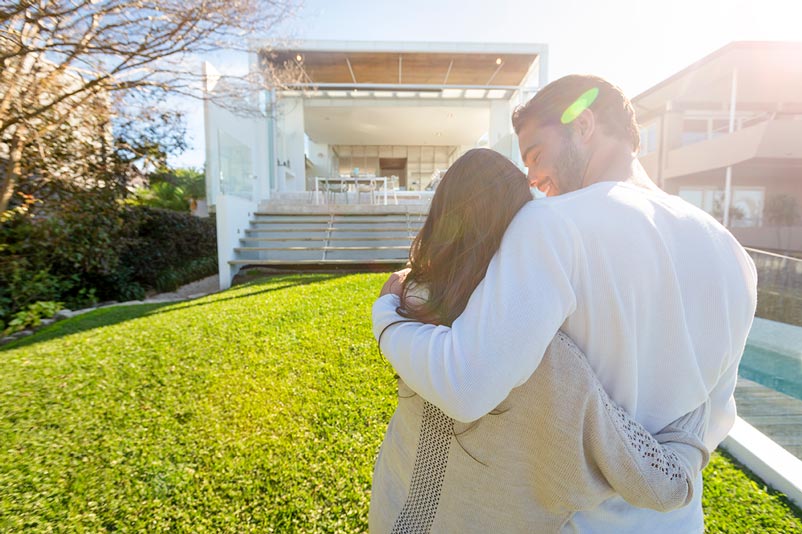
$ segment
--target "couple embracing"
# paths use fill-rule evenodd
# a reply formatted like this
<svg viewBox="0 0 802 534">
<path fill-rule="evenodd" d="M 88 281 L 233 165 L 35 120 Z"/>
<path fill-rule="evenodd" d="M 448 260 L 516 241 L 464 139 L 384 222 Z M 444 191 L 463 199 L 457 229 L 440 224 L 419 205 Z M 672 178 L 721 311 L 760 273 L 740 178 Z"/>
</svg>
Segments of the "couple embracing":
<svg viewBox="0 0 802 534">
<path fill-rule="evenodd" d="M 756 306 L 756 272 L 748 255 L 727 230 L 706 213 L 656 188 L 638 161 L 639 133 L 632 105 L 619 89 L 599 77 L 573 75 L 554 81 L 514 112 L 512 119 L 528 176 L 499 154 L 485 149 L 469 150 L 449 168 L 438 187 L 427 219 L 410 250 L 410 268 L 390 276 L 373 308 L 373 328 L 382 351 L 399 374 L 398 407 L 390 423 L 375 466 L 370 511 L 371 532 L 497 532 L 703 533 L 701 470 L 734 423 L 737 369 Z M 530 186 L 545 192 L 546 198 L 532 200 Z"/>
</svg>

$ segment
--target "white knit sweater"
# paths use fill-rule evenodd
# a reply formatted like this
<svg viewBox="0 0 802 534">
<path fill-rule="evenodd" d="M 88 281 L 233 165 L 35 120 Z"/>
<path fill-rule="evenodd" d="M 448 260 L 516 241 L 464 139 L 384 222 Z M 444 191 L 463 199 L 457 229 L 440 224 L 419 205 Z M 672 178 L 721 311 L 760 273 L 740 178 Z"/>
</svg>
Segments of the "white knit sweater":
<svg viewBox="0 0 802 534">
<path fill-rule="evenodd" d="M 592 509 L 617 492 L 634 505 L 666 512 L 689 503 L 694 495 L 694 479 L 709 457 L 701 440 L 709 414 L 707 404 L 671 424 L 654 438 L 609 399 L 580 350 L 564 334 L 558 333 L 533 376 L 523 386 L 516 388 L 494 412 L 470 424 L 457 423 L 417 395 L 399 380 L 399 404 L 387 431 L 374 471 L 369 527 L 372 533 L 482 532 L 516 533 L 532 532 L 545 533 L 558 532 L 575 511 Z"/>
<path fill-rule="evenodd" d="M 603 182 L 560 196 L 532 201 L 521 209 L 506 232 L 500 248 L 461 316 L 449 327 L 407 323 L 390 327 L 382 339 L 382 351 L 409 386 L 451 417 L 470 422 L 486 414 L 533 374 L 558 328 L 567 333 L 587 355 L 588 360 L 608 394 L 651 433 L 710 398 L 711 422 L 704 441 L 711 451 L 727 434 L 735 418 L 734 390 L 738 366 L 756 305 L 756 276 L 753 263 L 731 234 L 711 217 L 677 197 L 618 182 Z M 647 524 L 651 534 L 701 531 L 703 519 L 699 490 L 690 506 L 664 515 L 632 507 L 618 497 L 572 519 L 587 532 L 641 533 Z M 374 334 L 396 320 L 397 297 L 390 294 L 377 300 L 373 309 Z"/>
</svg>

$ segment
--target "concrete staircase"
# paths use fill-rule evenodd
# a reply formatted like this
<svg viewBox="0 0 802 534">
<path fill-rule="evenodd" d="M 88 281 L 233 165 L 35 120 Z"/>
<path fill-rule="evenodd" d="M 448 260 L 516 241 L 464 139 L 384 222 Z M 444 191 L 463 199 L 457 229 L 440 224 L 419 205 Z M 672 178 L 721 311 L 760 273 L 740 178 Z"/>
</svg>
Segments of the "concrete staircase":
<svg viewBox="0 0 802 534">
<path fill-rule="evenodd" d="M 289 213 L 284 210 L 262 211 L 255 213 L 245 234 L 240 240 L 241 246 L 235 249 L 235 259 L 229 263 L 235 266 L 271 266 L 276 267 L 309 266 L 361 266 L 376 265 L 401 266 L 406 263 L 412 240 L 420 229 L 425 219 L 425 213 L 416 213 L 401 209 L 395 211 L 367 212 Z"/>
</svg>

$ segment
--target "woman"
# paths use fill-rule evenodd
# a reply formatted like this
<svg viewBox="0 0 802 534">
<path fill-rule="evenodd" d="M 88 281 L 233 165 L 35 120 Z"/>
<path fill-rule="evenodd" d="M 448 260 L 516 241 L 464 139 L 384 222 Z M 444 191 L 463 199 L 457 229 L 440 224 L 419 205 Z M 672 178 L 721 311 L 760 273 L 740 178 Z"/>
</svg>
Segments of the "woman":
<svg viewBox="0 0 802 534">
<path fill-rule="evenodd" d="M 536 372 L 491 413 L 468 425 L 453 420 L 398 381 L 398 407 L 390 423 L 375 466 L 369 522 L 372 532 L 557 532 L 568 524 L 573 511 L 591 509 L 617 493 L 636 506 L 666 511 L 688 504 L 694 495 L 693 479 L 709 458 L 701 439 L 707 425 L 708 409 L 705 404 L 652 436 L 613 402 L 605 392 L 579 349 L 561 332 L 555 336 Z M 416 321 L 448 326 L 461 314 L 499 246 L 505 230 L 519 209 L 532 198 L 525 175 L 502 155 L 484 148 L 468 151 L 449 168 L 438 187 L 426 222 L 410 248 L 410 271 L 404 283 L 399 314 Z"/>
</svg>

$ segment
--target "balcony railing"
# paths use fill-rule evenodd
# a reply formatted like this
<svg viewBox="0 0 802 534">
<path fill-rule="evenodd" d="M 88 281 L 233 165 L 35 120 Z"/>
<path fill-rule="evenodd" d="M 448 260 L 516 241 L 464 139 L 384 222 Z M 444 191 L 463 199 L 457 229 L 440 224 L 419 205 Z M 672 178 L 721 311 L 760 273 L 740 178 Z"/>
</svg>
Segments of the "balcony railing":
<svg viewBox="0 0 802 534">
<path fill-rule="evenodd" d="M 758 276 L 758 305 L 756 316 L 783 323 L 802 327 L 802 260 L 785 256 L 752 249 L 748 250 L 757 268 Z"/>
<path fill-rule="evenodd" d="M 797 140 L 802 138 L 802 120 L 783 119 L 763 122 L 750 126 L 729 134 L 719 135 L 709 139 L 673 148 L 669 148 L 662 176 L 667 179 L 725 167 L 757 158 L 802 158 L 802 146 Z"/>
</svg>

